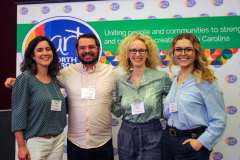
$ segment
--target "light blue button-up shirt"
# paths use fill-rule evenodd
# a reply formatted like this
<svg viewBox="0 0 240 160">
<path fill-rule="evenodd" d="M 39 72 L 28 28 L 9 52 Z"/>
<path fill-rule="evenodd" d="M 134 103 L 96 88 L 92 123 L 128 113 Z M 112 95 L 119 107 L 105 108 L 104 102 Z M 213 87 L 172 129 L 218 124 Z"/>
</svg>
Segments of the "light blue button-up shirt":
<svg viewBox="0 0 240 160">
<path fill-rule="evenodd" d="M 169 93 L 164 102 L 164 116 L 167 120 L 168 126 L 173 126 L 180 130 L 187 130 L 192 129 L 203 126 L 206 126 L 207 128 L 204 133 L 202 133 L 198 139 L 204 146 L 210 150 L 217 142 L 219 138 L 222 134 L 224 130 L 226 121 L 226 116 L 224 110 L 224 103 L 223 98 L 221 93 L 215 85 L 210 83 L 206 81 L 197 82 L 196 78 L 192 75 L 189 75 L 187 79 L 182 86 L 177 86 L 177 76 L 172 85 Z M 177 107 L 176 111 L 171 112 L 171 107 L 169 107 L 173 105 Z"/>
</svg>

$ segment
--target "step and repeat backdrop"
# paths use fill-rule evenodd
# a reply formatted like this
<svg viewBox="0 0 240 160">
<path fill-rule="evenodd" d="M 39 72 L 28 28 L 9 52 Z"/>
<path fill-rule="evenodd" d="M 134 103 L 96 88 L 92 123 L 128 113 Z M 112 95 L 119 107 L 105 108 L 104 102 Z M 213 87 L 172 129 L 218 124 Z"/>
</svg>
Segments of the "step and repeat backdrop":
<svg viewBox="0 0 240 160">
<path fill-rule="evenodd" d="M 220 0 L 186 0 L 182 1 L 174 0 L 129 0 L 113 1 L 110 0 L 106 1 L 97 1 L 77 2 L 26 4 L 19 4 L 17 8 L 17 51 L 16 55 L 17 61 L 17 74 L 20 74 L 19 65 L 23 59 L 24 49 L 31 39 L 38 35 L 43 35 L 47 36 L 52 40 L 56 47 L 62 67 L 79 62 L 76 56 L 75 46 L 76 38 L 83 33 L 93 33 L 100 39 L 102 48 L 100 62 L 110 64 L 117 68 L 118 62 L 116 55 L 117 48 L 120 41 L 129 34 L 133 32 L 141 32 L 150 35 L 157 43 L 160 50 L 159 57 L 161 61 L 159 65 L 161 69 L 168 70 L 168 66 L 170 58 L 168 52 L 171 40 L 179 33 L 187 32 L 191 32 L 197 35 L 201 41 L 208 59 L 218 78 L 220 87 L 224 95 L 225 104 L 225 108 L 227 115 L 227 126 L 225 132 L 220 141 L 214 148 L 211 158 L 213 160 L 240 160 L 240 110 L 240 42 L 240 4 L 240 0 L 230 0 L 226 1 Z M 116 160 L 118 159 L 117 154 L 116 139 L 121 120 L 114 117 L 112 118 L 114 151 Z M 63 159 L 67 159 L 65 154 Z"/>
</svg>

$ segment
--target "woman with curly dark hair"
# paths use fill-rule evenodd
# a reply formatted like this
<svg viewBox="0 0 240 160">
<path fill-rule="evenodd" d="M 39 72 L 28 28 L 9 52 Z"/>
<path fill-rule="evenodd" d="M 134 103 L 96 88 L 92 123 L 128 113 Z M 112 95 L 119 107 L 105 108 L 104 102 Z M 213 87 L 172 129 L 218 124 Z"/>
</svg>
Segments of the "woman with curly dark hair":
<svg viewBox="0 0 240 160">
<path fill-rule="evenodd" d="M 24 59 L 21 65 L 21 69 L 22 73 L 17 77 L 12 93 L 12 130 L 15 134 L 16 139 L 18 146 L 18 158 L 21 160 L 38 160 L 42 159 L 49 160 L 55 159 L 62 160 L 65 135 L 62 133 L 66 124 L 66 105 L 64 97 L 61 92 L 59 84 L 56 78 L 59 69 L 58 58 L 56 51 L 51 41 L 47 38 L 43 36 L 36 36 L 29 44 L 24 55 Z"/>
</svg>

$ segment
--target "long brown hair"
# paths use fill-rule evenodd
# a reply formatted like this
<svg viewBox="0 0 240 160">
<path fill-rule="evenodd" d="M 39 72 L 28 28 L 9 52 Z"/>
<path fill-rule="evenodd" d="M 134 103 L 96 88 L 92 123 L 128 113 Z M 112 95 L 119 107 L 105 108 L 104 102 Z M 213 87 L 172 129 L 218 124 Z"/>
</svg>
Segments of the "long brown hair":
<svg viewBox="0 0 240 160">
<path fill-rule="evenodd" d="M 208 65 L 208 61 L 205 55 L 204 54 L 202 47 L 199 40 L 194 34 L 190 33 L 184 33 L 177 35 L 173 40 L 171 45 L 170 54 L 172 54 L 175 46 L 178 40 L 180 40 L 184 39 L 189 40 L 192 44 L 194 49 L 195 55 L 196 53 L 196 58 L 193 65 L 193 75 L 197 77 L 200 80 L 205 80 L 211 82 L 215 80 L 216 78 L 213 72 L 209 67 Z"/>
</svg>

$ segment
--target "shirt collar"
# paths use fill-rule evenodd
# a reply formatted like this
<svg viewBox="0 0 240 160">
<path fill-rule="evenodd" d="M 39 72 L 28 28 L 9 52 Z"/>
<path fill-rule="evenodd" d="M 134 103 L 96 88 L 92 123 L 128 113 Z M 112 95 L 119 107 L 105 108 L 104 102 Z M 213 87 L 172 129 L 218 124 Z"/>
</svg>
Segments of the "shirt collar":
<svg viewBox="0 0 240 160">
<path fill-rule="evenodd" d="M 92 73 L 96 72 L 98 67 L 98 63 L 94 65 L 91 69 L 86 70 L 86 66 L 85 68 L 84 66 L 81 62 L 79 66 L 79 71 L 82 73 Z"/>
</svg>

